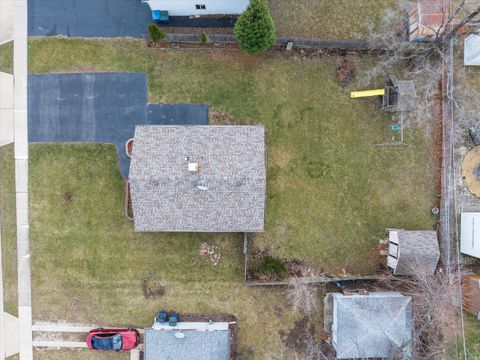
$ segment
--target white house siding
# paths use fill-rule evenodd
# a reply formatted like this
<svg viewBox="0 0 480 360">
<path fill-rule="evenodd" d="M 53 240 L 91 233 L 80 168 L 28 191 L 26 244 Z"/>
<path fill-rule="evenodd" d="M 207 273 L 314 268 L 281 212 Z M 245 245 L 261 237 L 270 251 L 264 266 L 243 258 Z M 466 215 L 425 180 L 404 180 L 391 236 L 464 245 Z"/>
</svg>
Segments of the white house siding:
<svg viewBox="0 0 480 360">
<path fill-rule="evenodd" d="M 182 16 L 203 15 L 220 14 L 233 15 L 240 14 L 247 8 L 250 0 L 142 0 L 142 2 L 146 3 L 150 6 L 151 10 L 159 10 L 168 11 L 170 16 Z M 205 9 L 197 9 L 195 5 L 205 5 Z"/>
</svg>

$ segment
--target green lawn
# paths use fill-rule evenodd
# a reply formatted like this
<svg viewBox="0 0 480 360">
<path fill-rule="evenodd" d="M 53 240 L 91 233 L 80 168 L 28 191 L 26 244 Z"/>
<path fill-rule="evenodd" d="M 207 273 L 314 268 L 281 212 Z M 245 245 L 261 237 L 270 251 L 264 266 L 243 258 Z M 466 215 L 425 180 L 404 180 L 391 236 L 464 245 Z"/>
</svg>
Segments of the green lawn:
<svg viewBox="0 0 480 360">
<path fill-rule="evenodd" d="M 264 358 L 265 350 L 279 348 L 280 330 L 288 331 L 296 317 L 287 310 L 284 289 L 254 289 L 243 286 L 243 242 L 239 235 L 208 234 L 134 233 L 132 224 L 123 217 L 123 179 L 120 174 L 114 145 L 102 144 L 36 144 L 30 146 L 30 220 L 33 314 L 35 320 L 57 321 L 145 327 L 151 325 L 155 313 L 162 308 L 188 312 L 228 312 L 236 315 L 239 322 L 239 345 L 241 349 L 254 348 L 259 359 Z M 146 299 L 143 292 L 143 279 L 153 275 L 165 288 L 165 296 Z M 215 267 L 199 253 L 201 242 L 219 246 L 222 253 L 220 263 Z M 0 147 L 2 175 L 13 177 L 13 170 L 9 165 L 13 156 L 13 146 Z M 6 247 L 13 242 L 13 222 L 4 223 Z M 14 203 L 2 204 L 5 210 L 12 211 Z M 10 282 L 5 285 L 10 290 L 15 290 Z M 63 196 L 67 192 L 71 194 L 70 199 Z M 14 266 L 7 262 L 7 269 Z M 7 280 L 15 275 L 7 274 Z"/>
<path fill-rule="evenodd" d="M 12 152 L 8 150 L 14 147 L 11 146 L 5 147 L 0 147 L 0 229 L 2 252 L 4 289 L 5 310 L 13 315 L 17 315 L 17 272 L 15 226 L 15 201 L 14 170 L 14 165 Z"/>
<path fill-rule="evenodd" d="M 429 211 L 437 200 L 432 178 L 432 161 L 429 144 L 425 142 L 422 132 L 411 129 L 406 132 L 406 142 L 411 145 L 405 149 L 375 149 L 372 144 L 385 141 L 385 125 L 389 116 L 379 111 L 376 100 L 351 100 L 348 93 L 354 86 L 344 90 L 337 83 L 334 76 L 338 60 L 334 58 L 315 59 L 281 58 L 271 55 L 252 57 L 236 52 L 187 52 L 155 51 L 145 48 L 142 41 L 109 40 L 35 39 L 30 42 L 30 72 L 112 71 L 142 71 L 148 73 L 150 101 L 208 103 L 212 109 L 219 110 L 231 115 L 238 121 L 265 124 L 267 131 L 268 161 L 268 188 L 266 233 L 256 238 L 260 245 L 269 247 L 274 254 L 288 258 L 297 257 L 323 266 L 326 271 L 337 272 L 343 268 L 352 273 L 370 273 L 377 264 L 372 259 L 372 249 L 388 227 L 400 227 L 410 229 L 430 229 L 435 220 Z M 360 69 L 372 63 L 372 59 L 362 57 L 353 59 Z"/>
<path fill-rule="evenodd" d="M 0 46 L 0 72 L 14 73 L 13 72 L 13 42 L 9 42 Z"/>
<path fill-rule="evenodd" d="M 467 350 L 468 358 L 473 360 L 480 358 L 480 329 L 479 320 L 472 315 L 465 313 L 465 332 L 466 336 Z"/>
<path fill-rule="evenodd" d="M 275 23 L 278 36 L 285 36 L 302 37 L 318 39 L 364 39 L 368 35 L 369 27 L 379 24 L 386 10 L 393 9 L 397 6 L 398 1 L 394 0 L 381 1 L 377 0 L 299 0 L 295 1 L 283 0 L 269 0 L 270 7 Z"/>
</svg>

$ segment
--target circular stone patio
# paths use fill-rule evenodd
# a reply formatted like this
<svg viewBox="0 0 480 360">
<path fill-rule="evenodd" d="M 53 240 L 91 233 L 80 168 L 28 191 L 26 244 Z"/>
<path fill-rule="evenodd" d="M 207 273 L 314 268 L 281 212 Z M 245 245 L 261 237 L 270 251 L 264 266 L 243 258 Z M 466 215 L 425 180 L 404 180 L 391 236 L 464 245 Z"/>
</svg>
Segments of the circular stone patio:
<svg viewBox="0 0 480 360">
<path fill-rule="evenodd" d="M 480 198 L 480 146 L 477 146 L 467 152 L 463 160 L 461 173 L 464 183 L 472 194 Z"/>
</svg>

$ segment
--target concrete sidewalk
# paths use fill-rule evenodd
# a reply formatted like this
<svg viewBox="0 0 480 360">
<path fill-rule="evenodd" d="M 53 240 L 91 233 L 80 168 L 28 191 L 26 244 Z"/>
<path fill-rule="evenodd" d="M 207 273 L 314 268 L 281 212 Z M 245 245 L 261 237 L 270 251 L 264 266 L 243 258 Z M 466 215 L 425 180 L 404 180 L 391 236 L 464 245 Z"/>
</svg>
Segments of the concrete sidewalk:
<svg viewBox="0 0 480 360">
<path fill-rule="evenodd" d="M 0 44 L 2 44 L 13 40 L 13 0 L 0 0 Z"/>
<path fill-rule="evenodd" d="M 19 346 L 19 360 L 33 360 L 32 331 L 31 285 L 29 234 L 28 201 L 28 141 L 27 118 L 27 69 L 28 65 L 27 28 L 27 0 L 14 0 L 14 58 L 13 62 L 14 66 L 14 147 L 15 171 L 16 213 L 18 282 Z"/>
</svg>

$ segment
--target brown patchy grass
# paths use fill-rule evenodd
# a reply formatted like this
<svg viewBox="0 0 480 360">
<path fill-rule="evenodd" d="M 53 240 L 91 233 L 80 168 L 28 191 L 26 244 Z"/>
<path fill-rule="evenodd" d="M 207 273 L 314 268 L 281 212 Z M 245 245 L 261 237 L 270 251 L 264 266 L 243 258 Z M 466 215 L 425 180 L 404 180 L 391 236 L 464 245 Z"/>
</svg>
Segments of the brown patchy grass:
<svg viewBox="0 0 480 360">
<path fill-rule="evenodd" d="M 379 24 L 384 13 L 387 9 L 395 7 L 396 1 L 392 0 L 381 1 L 375 0 L 298 0 L 294 1 L 286 0 L 269 0 L 270 7 L 275 23 L 278 36 L 284 36 L 301 37 L 317 39 L 334 39 L 347 40 L 364 39 L 368 34 L 369 26 Z"/>
</svg>

